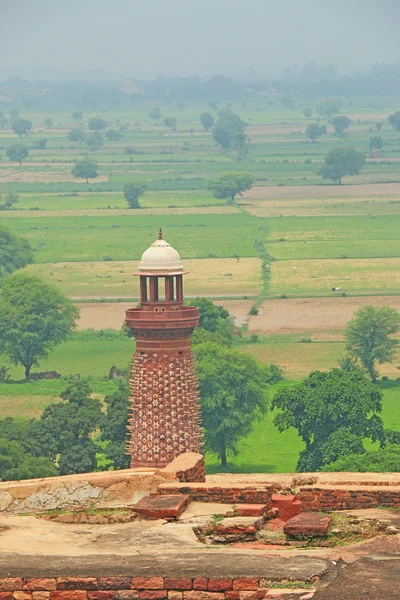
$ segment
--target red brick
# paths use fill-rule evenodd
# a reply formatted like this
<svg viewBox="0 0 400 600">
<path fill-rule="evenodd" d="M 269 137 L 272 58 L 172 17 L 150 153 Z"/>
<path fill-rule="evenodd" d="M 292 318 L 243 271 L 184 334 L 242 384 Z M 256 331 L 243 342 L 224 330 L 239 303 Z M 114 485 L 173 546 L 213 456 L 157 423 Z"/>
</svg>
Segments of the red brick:
<svg viewBox="0 0 400 600">
<path fill-rule="evenodd" d="M 196 590 L 201 590 L 206 591 L 208 586 L 208 579 L 204 578 L 195 578 L 193 581 L 193 589 Z"/>
<path fill-rule="evenodd" d="M 25 580 L 23 586 L 24 590 L 35 591 L 52 591 L 57 589 L 57 584 L 56 579 L 50 578 L 38 578 L 36 579 L 29 579 Z"/>
<path fill-rule="evenodd" d="M 262 600 L 266 597 L 268 590 L 268 589 L 263 588 L 265 589 L 259 589 L 255 591 L 241 591 L 239 592 L 240 598 L 240 600 Z"/>
<path fill-rule="evenodd" d="M 133 589 L 147 589 L 156 590 L 164 588 L 164 581 L 162 577 L 151 577 L 147 578 L 143 577 L 137 577 L 131 579 L 130 587 Z"/>
<path fill-rule="evenodd" d="M 225 596 L 226 600 L 240 600 L 240 592 L 238 591 L 227 591 L 225 594 Z"/>
<path fill-rule="evenodd" d="M 110 590 L 108 591 L 90 591 L 88 592 L 88 596 L 89 600 L 113 600 L 115 597 L 115 592 L 114 590 Z"/>
<path fill-rule="evenodd" d="M 225 600 L 225 593 L 204 591 L 193 590 L 191 591 L 184 592 L 184 600 Z"/>
<path fill-rule="evenodd" d="M 13 594 L 13 596 L 14 600 L 31 600 L 32 598 L 32 594 L 31 592 L 19 591 L 15 591 Z"/>
<path fill-rule="evenodd" d="M 57 578 L 57 590 L 97 590 L 97 582 L 96 578 L 91 577 L 83 578 L 65 577 L 67 578 Z"/>
<path fill-rule="evenodd" d="M 179 579 L 177 578 L 165 578 L 164 581 L 164 587 L 165 589 L 174 590 L 191 590 L 192 588 L 192 579 L 188 578 Z"/>
<path fill-rule="evenodd" d="M 115 598 L 118 600 L 137 600 L 139 597 L 139 591 L 137 590 L 120 590 L 115 592 Z"/>
<path fill-rule="evenodd" d="M 235 507 L 235 511 L 238 516 L 262 516 L 266 513 L 267 508 L 266 504 L 240 504 Z"/>
<path fill-rule="evenodd" d="M 241 590 L 248 591 L 257 590 L 259 586 L 259 580 L 254 578 L 241 578 L 239 579 L 235 579 L 233 583 L 233 586 L 234 590 Z"/>
<path fill-rule="evenodd" d="M 183 598 L 183 593 L 180 591 L 174 591 L 170 590 L 172 591 L 168 591 L 168 600 L 182 600 Z"/>
<path fill-rule="evenodd" d="M 12 600 L 12 592 L 0 592 L 0 600 Z"/>
<path fill-rule="evenodd" d="M 12 592 L 18 590 L 22 590 L 23 588 L 23 582 L 21 578 L 3 578 L 5 579 L 0 579 L 0 591 L 4 591 L 6 592 L 10 591 Z"/>
<path fill-rule="evenodd" d="M 50 600 L 87 600 L 87 592 L 84 590 L 59 590 L 55 591 L 50 591 Z"/>
<path fill-rule="evenodd" d="M 98 578 L 97 582 L 99 590 L 117 590 L 121 589 L 126 590 L 131 588 L 131 577 L 104 577 L 102 578 Z"/>
<path fill-rule="evenodd" d="M 33 600 L 49 600 L 50 596 L 50 592 L 48 591 L 34 591 L 33 593 L 32 591 L 32 596 Z"/>
<path fill-rule="evenodd" d="M 210 579 L 208 583 L 208 590 L 211 591 L 225 591 L 232 590 L 233 585 L 232 580 L 226 579 Z"/>
<path fill-rule="evenodd" d="M 140 600 L 162 600 L 167 597 L 168 593 L 167 590 L 142 590 L 139 592 L 139 596 Z"/>
</svg>

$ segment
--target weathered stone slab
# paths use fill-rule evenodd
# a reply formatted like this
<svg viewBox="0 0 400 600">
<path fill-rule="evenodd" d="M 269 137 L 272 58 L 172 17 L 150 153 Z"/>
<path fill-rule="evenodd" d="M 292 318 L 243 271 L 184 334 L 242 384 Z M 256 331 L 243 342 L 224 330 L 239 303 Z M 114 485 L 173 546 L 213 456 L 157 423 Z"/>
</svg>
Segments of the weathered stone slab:
<svg viewBox="0 0 400 600">
<path fill-rule="evenodd" d="M 266 512 L 268 508 L 266 504 L 238 504 L 235 508 L 236 514 L 240 517 L 263 516 Z"/>
<path fill-rule="evenodd" d="M 263 525 L 264 519 L 261 517 L 231 517 L 229 518 L 225 518 L 216 525 L 216 531 L 218 535 L 226 537 L 231 541 L 235 539 L 239 540 L 243 538 L 246 539 L 251 539 L 255 538 L 255 535 Z"/>
<path fill-rule="evenodd" d="M 132 506 L 133 510 L 137 513 L 151 519 L 166 518 L 178 518 L 188 505 L 190 501 L 190 495 L 178 494 L 180 495 L 157 495 L 144 497 L 139 502 Z"/>
<path fill-rule="evenodd" d="M 287 521 L 302 512 L 302 505 L 300 501 L 297 496 L 290 494 L 286 495 L 274 494 L 272 496 L 272 507 L 278 509 L 279 513 L 279 518 L 283 521 Z"/>
<path fill-rule="evenodd" d="M 299 538 L 323 537 L 327 536 L 330 527 L 332 523 L 332 517 L 328 515 L 321 515 L 317 513 L 308 512 L 304 512 L 286 521 L 284 528 L 284 533 L 292 537 Z"/>
</svg>

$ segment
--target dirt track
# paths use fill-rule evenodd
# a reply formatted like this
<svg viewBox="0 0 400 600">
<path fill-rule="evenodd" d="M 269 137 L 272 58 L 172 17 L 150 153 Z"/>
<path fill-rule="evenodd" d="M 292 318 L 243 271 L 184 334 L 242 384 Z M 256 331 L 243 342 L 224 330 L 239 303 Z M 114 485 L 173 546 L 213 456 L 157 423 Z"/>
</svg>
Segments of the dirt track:
<svg viewBox="0 0 400 600">
<path fill-rule="evenodd" d="M 279 334 L 296 334 L 308 332 L 320 333 L 326 331 L 333 331 L 338 333 L 344 329 L 356 310 L 364 305 L 387 306 L 400 310 L 400 296 L 374 297 L 350 297 L 290 299 L 267 300 L 261 305 L 258 315 L 250 318 L 248 331 L 252 333 L 259 333 L 264 335 Z"/>
</svg>

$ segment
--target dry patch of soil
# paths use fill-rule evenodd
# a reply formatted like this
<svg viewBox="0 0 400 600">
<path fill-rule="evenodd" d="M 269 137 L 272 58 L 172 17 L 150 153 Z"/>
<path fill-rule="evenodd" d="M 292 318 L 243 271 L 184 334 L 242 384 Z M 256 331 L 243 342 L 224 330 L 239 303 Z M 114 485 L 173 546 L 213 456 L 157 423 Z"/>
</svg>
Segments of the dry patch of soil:
<svg viewBox="0 0 400 600">
<path fill-rule="evenodd" d="M 235 319 L 235 325 L 240 327 L 246 323 L 249 317 L 249 311 L 252 305 L 253 305 L 253 301 L 249 300 L 222 300 L 213 302 L 218 306 L 223 306 Z"/>
<path fill-rule="evenodd" d="M 258 315 L 251 316 L 248 329 L 250 333 L 256 333 L 264 335 L 279 334 L 301 334 L 305 332 L 309 333 L 334 332 L 338 333 L 344 330 L 348 322 L 359 308 L 366 305 L 373 305 L 378 307 L 387 306 L 400 310 L 400 296 L 374 297 L 346 297 L 324 298 L 289 299 L 267 300 L 260 306 Z"/>
</svg>

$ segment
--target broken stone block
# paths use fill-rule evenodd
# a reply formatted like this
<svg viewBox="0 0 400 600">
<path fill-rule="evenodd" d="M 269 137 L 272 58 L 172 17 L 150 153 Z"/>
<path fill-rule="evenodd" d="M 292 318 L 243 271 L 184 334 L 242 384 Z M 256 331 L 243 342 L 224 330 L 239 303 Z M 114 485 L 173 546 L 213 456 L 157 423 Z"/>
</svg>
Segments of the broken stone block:
<svg viewBox="0 0 400 600">
<path fill-rule="evenodd" d="M 324 537 L 328 535 L 329 529 L 332 523 L 332 517 L 328 515 L 322 515 L 312 512 L 303 512 L 287 521 L 284 526 L 284 533 L 289 536 L 300 539 L 316 537 Z"/>
<path fill-rule="evenodd" d="M 186 508 L 190 502 L 190 495 L 180 494 L 178 495 L 162 495 L 148 496 L 143 498 L 136 504 L 132 506 L 133 510 L 137 513 L 151 519 L 175 519 L 179 517 Z"/>
<path fill-rule="evenodd" d="M 240 517 L 262 516 L 266 513 L 267 509 L 267 505 L 263 504 L 238 504 L 235 508 L 236 515 Z"/>
</svg>

